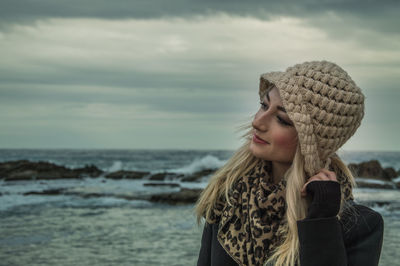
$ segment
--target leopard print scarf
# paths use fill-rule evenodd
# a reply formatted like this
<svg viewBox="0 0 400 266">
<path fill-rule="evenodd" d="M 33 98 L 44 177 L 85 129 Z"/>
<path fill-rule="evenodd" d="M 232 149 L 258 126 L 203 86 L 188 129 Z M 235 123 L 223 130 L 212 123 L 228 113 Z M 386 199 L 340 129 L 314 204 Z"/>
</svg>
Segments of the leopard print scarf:
<svg viewBox="0 0 400 266">
<path fill-rule="evenodd" d="M 246 174 L 239 179 L 228 194 L 232 205 L 225 204 L 225 200 L 221 199 L 217 201 L 216 206 L 211 212 L 210 218 L 206 221 L 209 223 L 219 223 L 217 237 L 220 244 L 235 261 L 240 265 L 263 265 L 264 261 L 271 255 L 270 252 L 281 243 L 282 239 L 277 233 L 280 227 L 284 225 L 285 221 L 286 203 L 285 199 L 286 187 L 286 180 L 282 179 L 278 184 L 274 184 L 273 180 L 270 174 L 272 167 L 271 162 L 262 160 L 252 169 Z M 342 193 L 345 193 L 345 198 L 352 198 L 350 183 L 341 175 L 337 175 L 338 180 L 342 187 Z"/>
</svg>

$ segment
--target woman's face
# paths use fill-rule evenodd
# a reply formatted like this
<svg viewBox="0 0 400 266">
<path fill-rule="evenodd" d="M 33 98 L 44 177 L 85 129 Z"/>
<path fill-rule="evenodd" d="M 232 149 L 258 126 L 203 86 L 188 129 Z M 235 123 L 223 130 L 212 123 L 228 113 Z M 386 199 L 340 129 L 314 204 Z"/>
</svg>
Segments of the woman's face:
<svg viewBox="0 0 400 266">
<path fill-rule="evenodd" d="M 261 102 L 260 108 L 256 114 L 252 123 L 253 129 L 253 138 L 249 148 L 255 157 L 274 162 L 281 163 L 292 163 L 296 150 L 298 138 L 296 129 L 286 113 L 278 90 L 275 86 L 264 98 Z"/>
</svg>

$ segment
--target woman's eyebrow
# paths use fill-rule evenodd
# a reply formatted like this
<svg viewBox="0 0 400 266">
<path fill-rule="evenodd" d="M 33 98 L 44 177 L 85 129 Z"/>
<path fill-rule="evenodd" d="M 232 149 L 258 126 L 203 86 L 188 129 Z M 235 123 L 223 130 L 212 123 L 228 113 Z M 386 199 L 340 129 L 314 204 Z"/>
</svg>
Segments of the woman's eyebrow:
<svg viewBox="0 0 400 266">
<path fill-rule="evenodd" d="M 277 106 L 277 109 L 282 111 L 286 113 L 287 113 L 284 107 L 280 106 Z M 268 100 L 269 103 L 270 101 L 269 92 L 268 94 L 267 92 L 266 96 Z"/>
</svg>

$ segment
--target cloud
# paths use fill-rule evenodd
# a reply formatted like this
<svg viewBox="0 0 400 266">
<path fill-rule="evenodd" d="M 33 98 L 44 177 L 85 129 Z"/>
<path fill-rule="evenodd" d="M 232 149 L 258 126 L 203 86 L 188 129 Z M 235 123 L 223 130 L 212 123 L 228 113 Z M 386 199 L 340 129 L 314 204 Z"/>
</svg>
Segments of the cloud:
<svg viewBox="0 0 400 266">
<path fill-rule="evenodd" d="M 3 32 L 1 36 L 0 51 L 2 59 L 0 77 L 4 83 L 29 83 L 100 85 L 128 87 L 146 87 L 151 88 L 174 87 L 209 90 L 216 86 L 222 88 L 246 86 L 251 72 L 246 73 L 243 69 L 258 71 L 280 69 L 295 62 L 317 58 L 332 58 L 343 64 L 351 64 L 356 68 L 365 65 L 394 64 L 398 63 L 400 37 L 392 36 L 391 46 L 381 47 L 374 47 L 368 42 L 359 41 L 355 39 L 335 39 L 319 28 L 311 26 L 302 20 L 289 17 L 266 21 L 250 17 L 234 17 L 226 15 L 188 19 L 177 18 L 171 19 L 136 20 L 62 19 L 51 19 L 39 21 L 34 25 L 14 25 L 11 32 Z M 369 33 L 367 38 L 383 40 L 381 33 Z"/>
<path fill-rule="evenodd" d="M 196 112 L 230 112 L 230 104 L 218 104 L 220 98 L 244 97 L 257 86 L 258 75 L 264 72 L 282 69 L 297 62 L 322 58 L 331 59 L 346 67 L 361 80 L 376 79 L 384 75 L 388 81 L 398 75 L 399 69 L 395 59 L 399 57 L 399 48 L 373 49 L 366 44 L 353 41 L 335 40 L 318 28 L 312 27 L 297 18 L 281 18 L 270 21 L 224 15 L 219 16 L 188 19 L 120 20 L 113 21 L 94 19 L 52 19 L 40 21 L 34 26 L 16 25 L 11 32 L 3 33 L 1 37 L 0 50 L 2 61 L 0 65 L 0 74 L 3 99 L 10 99 L 14 94 L 15 99 L 48 99 L 54 101 L 64 101 L 89 102 L 97 101 L 116 104 L 146 104 L 154 110 Z"/>
<path fill-rule="evenodd" d="M 295 17 L 301 19 L 308 19 L 312 21 L 314 17 L 318 18 L 313 25 L 333 26 L 327 18 L 333 15 L 346 22 L 346 28 L 337 27 L 341 30 L 363 28 L 370 28 L 375 31 L 398 34 L 398 12 L 400 5 L 396 0 L 371 1 L 353 0 L 326 0 L 322 1 L 314 0 L 286 0 L 282 1 L 264 0 L 242 1 L 237 0 L 227 1 L 165 0 L 133 1 L 79 0 L 60 1 L 44 0 L 31 1 L 23 0 L 16 2 L 12 0 L 3 0 L 0 10 L 0 25 L 6 27 L 11 24 L 27 24 L 49 18 L 70 18 L 74 19 L 85 18 L 92 18 L 116 20 L 125 19 L 159 19 L 176 17 L 189 18 L 196 16 L 213 16 L 220 13 L 224 13 L 236 16 L 257 18 L 263 20 L 271 20 L 277 17 Z"/>
<path fill-rule="evenodd" d="M 332 12 L 321 7 L 322 12 L 307 19 L 305 7 L 295 6 L 279 13 L 279 6 L 272 5 L 269 12 L 274 14 L 263 17 L 253 9 L 247 11 L 201 12 L 173 13 L 173 6 L 162 12 L 172 16 L 157 15 L 139 16 L 116 17 L 101 15 L 87 17 L 70 15 L 67 7 L 64 15 L 56 16 L 45 8 L 34 17 L 35 23 L 10 24 L 0 32 L 0 119 L 4 138 L 14 143 L 23 143 L 29 146 L 33 143 L 47 147 L 46 140 L 50 135 L 63 135 L 62 140 L 68 140 L 68 131 L 72 137 L 68 145 L 95 147 L 111 137 L 116 140 L 113 145 L 123 147 L 128 140 L 127 133 L 135 139 L 154 138 L 153 147 L 189 147 L 195 144 L 199 147 L 217 147 L 209 143 L 208 136 L 224 139 L 218 147 L 231 147 L 234 142 L 233 129 L 238 123 L 253 114 L 258 107 L 257 91 L 259 75 L 266 71 L 282 70 L 286 67 L 305 60 L 326 59 L 336 62 L 347 70 L 368 96 L 386 104 L 391 111 L 398 109 L 391 99 L 398 97 L 396 93 L 400 68 L 398 63 L 400 38 L 397 34 L 390 34 L 366 26 L 353 33 L 353 28 L 365 18 L 361 11 L 353 16 L 344 11 L 338 17 L 339 6 Z M 365 120 L 371 125 L 376 123 L 380 116 L 390 114 L 371 100 L 366 107 L 374 112 L 373 120 Z M 145 147 L 149 143 L 135 142 L 131 147 Z M 303 17 L 290 15 L 297 8 Z M 211 4 L 211 8 L 221 11 L 223 6 Z M 25 134 L 12 137 L 12 133 L 23 130 Z M 101 2 L 94 10 L 103 10 Z M 392 123 L 394 116 L 388 117 L 387 123 Z"/>
</svg>

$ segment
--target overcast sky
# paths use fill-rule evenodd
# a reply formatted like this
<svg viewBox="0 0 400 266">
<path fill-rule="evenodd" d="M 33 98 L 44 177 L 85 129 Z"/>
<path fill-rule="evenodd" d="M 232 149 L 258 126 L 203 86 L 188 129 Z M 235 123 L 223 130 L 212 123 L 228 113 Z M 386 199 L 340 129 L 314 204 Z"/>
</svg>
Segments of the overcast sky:
<svg viewBox="0 0 400 266">
<path fill-rule="evenodd" d="M 317 0 L 295 1 L 209 1 L 161 0 L 155 1 L 61 0 L 0 0 L 0 148 L 112 148 L 135 149 L 237 149 L 241 143 L 237 127 L 249 121 L 259 107 L 258 89 L 259 75 L 265 72 L 283 70 L 287 67 L 304 61 L 325 59 L 337 63 L 347 71 L 366 96 L 366 107 L 364 120 L 355 135 L 343 146 L 343 150 L 387 150 L 400 151 L 399 131 L 400 65 L 400 1 L 343 0 L 339 1 Z"/>
</svg>

